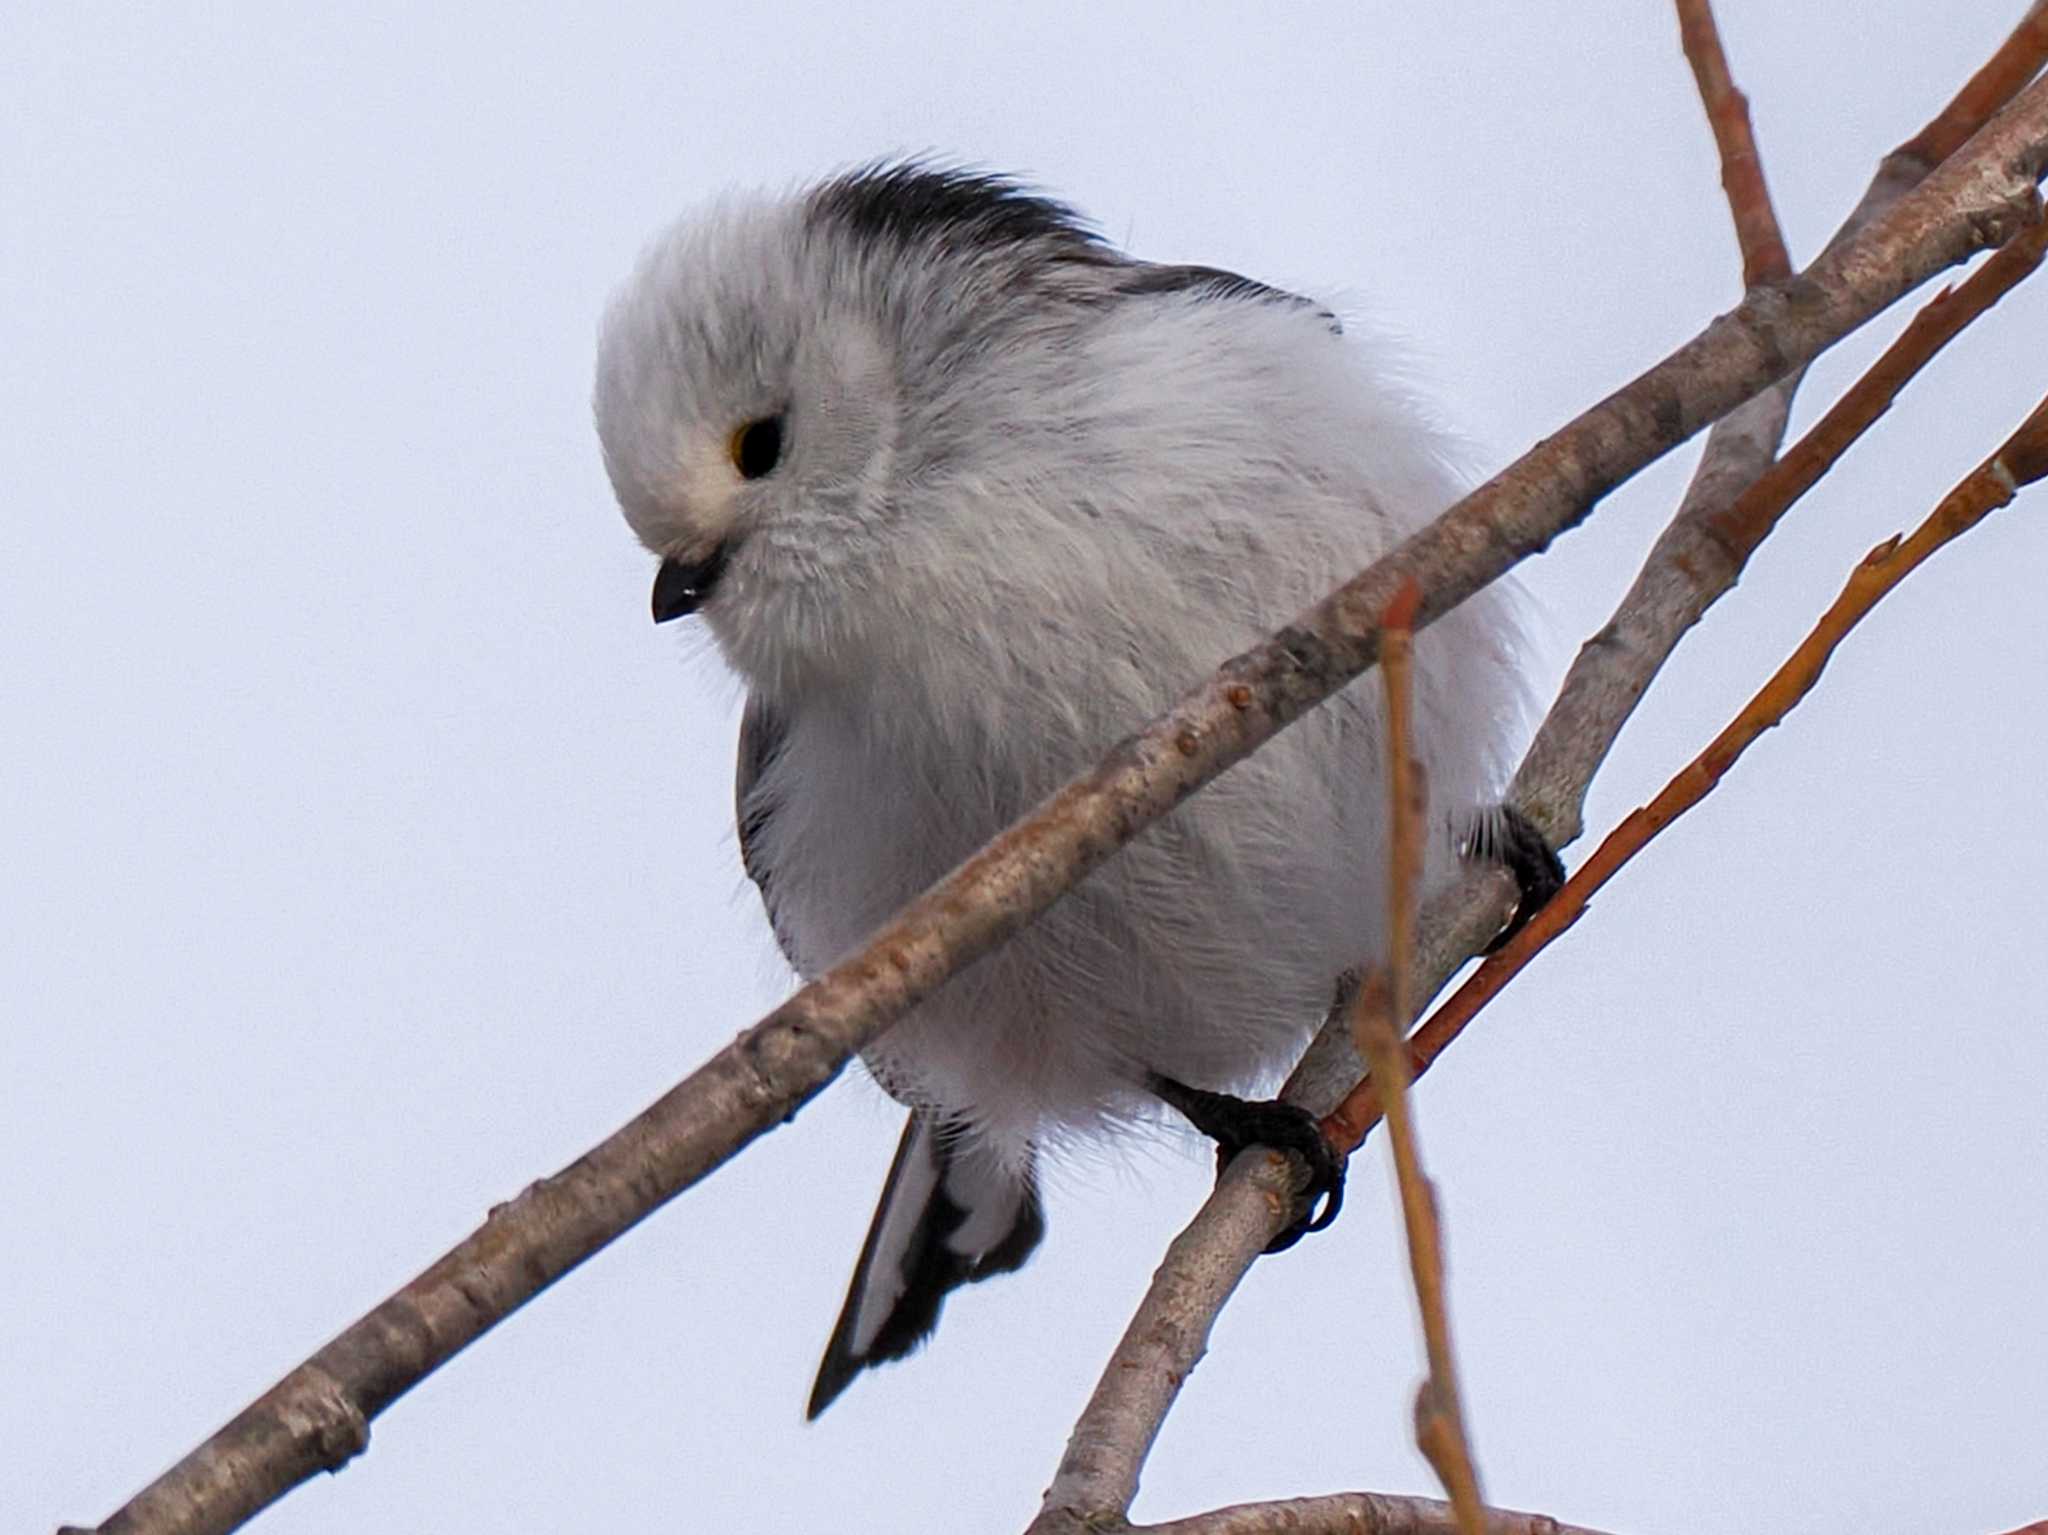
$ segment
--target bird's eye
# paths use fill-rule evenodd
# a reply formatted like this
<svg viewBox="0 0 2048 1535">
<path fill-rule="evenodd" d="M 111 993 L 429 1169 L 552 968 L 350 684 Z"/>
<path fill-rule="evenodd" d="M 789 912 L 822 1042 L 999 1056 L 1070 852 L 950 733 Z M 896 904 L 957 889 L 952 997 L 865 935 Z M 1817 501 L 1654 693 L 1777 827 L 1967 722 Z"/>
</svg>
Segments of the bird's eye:
<svg viewBox="0 0 2048 1535">
<path fill-rule="evenodd" d="M 784 434 L 783 419 L 779 415 L 759 419 L 746 423 L 735 430 L 729 442 L 729 456 L 743 479 L 753 480 L 764 477 L 776 468 L 782 455 Z"/>
</svg>

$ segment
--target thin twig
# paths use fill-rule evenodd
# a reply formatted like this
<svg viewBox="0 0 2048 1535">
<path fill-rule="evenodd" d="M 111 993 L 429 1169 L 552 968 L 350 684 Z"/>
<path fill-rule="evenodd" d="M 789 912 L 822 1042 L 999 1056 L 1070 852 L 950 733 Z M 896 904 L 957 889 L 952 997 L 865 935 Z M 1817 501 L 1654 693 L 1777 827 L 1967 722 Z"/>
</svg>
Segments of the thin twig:
<svg viewBox="0 0 2048 1535">
<path fill-rule="evenodd" d="M 1965 84 L 1945 110 L 1911 138 L 1897 147 L 1890 158 L 1911 160 L 1928 169 L 1947 159 L 2048 64 L 2048 0 L 2034 0 L 2022 20 L 1985 65 Z"/>
<path fill-rule="evenodd" d="M 1412 1004 L 1411 945 L 1415 884 L 1420 871 L 1425 789 L 1412 750 L 1412 623 L 1421 595 L 1412 585 L 1397 595 L 1384 614 L 1380 663 L 1384 690 L 1389 793 L 1388 964 L 1357 987 L 1352 1009 L 1354 1035 L 1383 1093 L 1410 1264 L 1425 1341 L 1428 1373 L 1418 1392 L 1415 1411 L 1417 1442 L 1450 1497 L 1462 1535 L 1485 1535 L 1484 1508 L 1463 1415 L 1448 1321 L 1438 1209 L 1434 1189 L 1422 1166 L 1419 1142 L 1406 1092 L 1408 1074 L 1400 1037 Z"/>
<path fill-rule="evenodd" d="M 1783 439 L 1805 369 L 1797 369 L 1713 426 L 1672 522 L 1654 547 L 1631 597 L 1652 595 L 1657 586 L 1709 585 L 1719 562 L 1695 563 L 1693 546 L 1704 540 L 1703 523 L 1723 510 L 1770 466 Z M 1789 257 L 1768 191 L 1745 97 L 1734 84 L 1708 0 L 1676 0 L 1681 38 L 1720 155 L 1723 187 L 1742 257 L 1745 291 L 1789 277 Z M 1609 625 L 1588 646 L 1573 681 L 1588 684 L 1616 659 L 1648 663 L 1634 692 L 1608 690 L 1607 727 L 1617 731 L 1661 660 L 1657 646 Z M 1878 195 L 1889 201 L 1912 183 L 1903 177 L 1887 181 Z M 1576 838 L 1579 827 L 1552 828 L 1560 848 Z M 1602 698 L 1597 689 L 1567 689 L 1565 697 Z M 1623 602 L 1621 614 L 1644 614 L 1657 609 Z M 1598 648 L 1610 635 L 1616 643 L 1611 657 Z M 1531 761 L 1542 764 L 1544 742 L 1539 741 Z M 1577 725 L 1566 708 L 1558 726 Z M 1679 626 L 1664 649 L 1689 627 Z"/>
<path fill-rule="evenodd" d="M 1743 259 L 1745 288 L 1789 277 L 1791 265 L 1769 194 L 1752 127 L 1748 98 L 1735 84 L 1722 47 L 1710 0 L 1675 0 L 1683 50 L 1692 69 L 1721 160 L 1722 179 Z"/>
<path fill-rule="evenodd" d="M 1387 938 L 1393 1010 L 1404 1019 L 1413 1003 L 1412 958 L 1415 895 L 1422 864 L 1427 788 L 1413 752 L 1413 701 L 1412 678 L 1414 622 L 1421 600 L 1420 589 L 1411 583 L 1396 594 L 1382 615 L 1381 673 L 1385 698 L 1389 797 L 1388 910 Z"/>
</svg>

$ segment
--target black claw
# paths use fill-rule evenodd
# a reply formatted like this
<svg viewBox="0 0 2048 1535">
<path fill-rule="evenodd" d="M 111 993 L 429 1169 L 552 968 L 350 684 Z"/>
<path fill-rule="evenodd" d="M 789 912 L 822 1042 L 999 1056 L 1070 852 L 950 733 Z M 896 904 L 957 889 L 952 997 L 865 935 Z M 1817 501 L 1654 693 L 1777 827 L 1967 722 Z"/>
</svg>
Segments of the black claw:
<svg viewBox="0 0 2048 1535">
<path fill-rule="evenodd" d="M 1296 1219 L 1269 1242 L 1264 1252 L 1277 1253 L 1295 1244 L 1303 1235 L 1329 1227 L 1342 1208 L 1348 1156 L 1329 1145 L 1313 1115 L 1298 1106 L 1277 1101 L 1251 1101 L 1192 1087 L 1153 1073 L 1148 1082 L 1151 1090 L 1217 1144 L 1219 1178 L 1238 1153 L 1258 1145 L 1298 1155 L 1309 1171 Z"/>
<path fill-rule="evenodd" d="M 1499 862 L 1513 875 L 1521 893 L 1517 907 L 1500 933 L 1488 945 L 1485 952 L 1491 954 L 1507 944 L 1562 887 L 1567 879 L 1561 858 L 1534 823 L 1513 805 L 1501 804 L 1491 819 L 1491 824 L 1473 841 L 1472 854 Z"/>
</svg>

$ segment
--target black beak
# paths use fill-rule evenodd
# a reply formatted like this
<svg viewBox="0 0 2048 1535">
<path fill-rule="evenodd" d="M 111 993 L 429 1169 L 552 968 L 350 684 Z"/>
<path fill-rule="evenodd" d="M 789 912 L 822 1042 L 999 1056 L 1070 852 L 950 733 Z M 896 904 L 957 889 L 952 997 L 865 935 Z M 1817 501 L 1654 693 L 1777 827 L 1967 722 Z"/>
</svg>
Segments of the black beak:
<svg viewBox="0 0 2048 1535">
<path fill-rule="evenodd" d="M 694 613 L 710 595 L 724 567 L 726 556 L 724 545 L 720 545 L 701 561 L 689 564 L 673 559 L 664 559 L 659 566 L 652 590 L 652 616 L 657 625 Z"/>
</svg>

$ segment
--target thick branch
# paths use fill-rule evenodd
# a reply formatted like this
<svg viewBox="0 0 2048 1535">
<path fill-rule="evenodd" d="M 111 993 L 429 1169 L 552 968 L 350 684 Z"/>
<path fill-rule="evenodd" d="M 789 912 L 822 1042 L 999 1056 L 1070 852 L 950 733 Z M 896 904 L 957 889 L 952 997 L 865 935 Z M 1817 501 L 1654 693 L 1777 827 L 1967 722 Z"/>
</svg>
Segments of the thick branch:
<svg viewBox="0 0 2048 1535">
<path fill-rule="evenodd" d="M 514 1309 L 797 1110 L 839 1072 L 853 1053 L 961 968 L 1014 933 L 1153 820 L 1374 663 L 1380 610 L 1405 580 L 1422 585 L 1426 624 L 1583 519 L 1605 492 L 1949 266 L 2004 240 L 2039 214 L 2035 186 L 2048 159 L 2048 86 L 2039 86 L 1889 215 L 1819 261 L 1809 275 L 1755 294 L 1657 366 L 1562 429 L 1431 525 L 1260 645 L 1236 658 L 890 921 L 864 950 L 803 989 L 585 1157 L 496 1210 L 479 1230 L 299 1367 L 100 1527 L 106 1532 L 226 1532 L 320 1469 L 332 1469 L 361 1447 L 360 1425 Z"/>
<path fill-rule="evenodd" d="M 1348 1493 L 1232 1506 L 1161 1524 L 1124 1527 L 1125 1535 L 1456 1535 L 1457 1528 L 1450 1505 L 1434 1500 L 1366 1493 Z M 1488 1509 L 1486 1519 L 1486 1535 L 1597 1535 L 1591 1531 L 1561 1524 L 1547 1516 Z M 2004 1535 L 2048 1535 L 2048 1521 L 2036 1521 Z"/>
<path fill-rule="evenodd" d="M 1040 1535 L 1095 1528 L 1094 1514 L 1108 1509 L 1119 1518 L 1136 1493 L 1138 1471 L 1185 1377 L 1206 1352 L 1211 1323 L 1268 1241 L 1290 1217 L 1296 1202 L 1292 1167 L 1286 1159 L 1263 1151 L 1239 1155 L 1226 1176 L 1242 1197 L 1228 1201 L 1212 1198 L 1171 1244 L 1116 1352 L 1123 1369 L 1103 1379 L 1068 1443 L 1061 1465 L 1045 1497 L 1046 1511 L 1031 1528 Z"/>
</svg>

